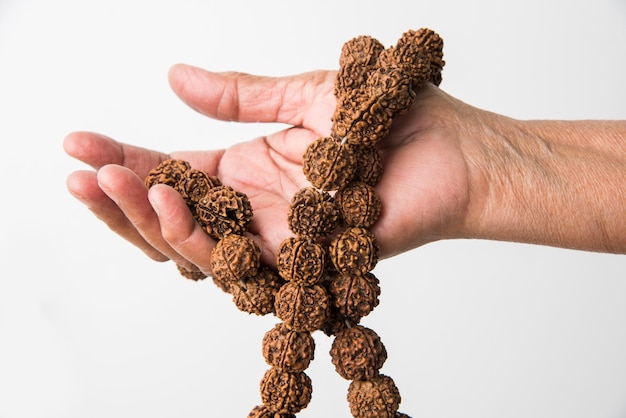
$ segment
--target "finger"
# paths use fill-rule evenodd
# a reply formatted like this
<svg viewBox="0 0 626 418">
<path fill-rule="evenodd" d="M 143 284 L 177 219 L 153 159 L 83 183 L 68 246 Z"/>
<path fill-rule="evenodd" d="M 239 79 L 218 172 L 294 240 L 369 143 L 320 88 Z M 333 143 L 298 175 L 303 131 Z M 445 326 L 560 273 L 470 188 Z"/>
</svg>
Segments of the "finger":
<svg viewBox="0 0 626 418">
<path fill-rule="evenodd" d="M 66 183 L 69 192 L 78 200 L 87 206 L 95 216 L 101 220 L 113 231 L 129 242 L 137 247 L 151 258 L 157 261 L 165 261 L 169 259 L 157 250 L 145 240 L 115 203 L 105 194 L 99 186 L 96 173 L 91 171 L 77 171 L 69 175 Z"/>
<path fill-rule="evenodd" d="M 106 165 L 100 169 L 97 175 L 98 184 L 110 199 L 114 201 L 129 221 L 149 244 L 176 263 L 189 268 L 189 263 L 174 250 L 162 236 L 158 217 L 148 199 L 148 190 L 141 179 L 128 169 L 124 167 L 115 165 Z"/>
<path fill-rule="evenodd" d="M 177 191 L 164 185 L 155 185 L 149 189 L 148 198 L 158 217 L 162 236 L 178 253 L 205 274 L 211 275 L 210 260 L 210 255 L 216 243 L 200 226 L 194 219 L 185 202 Z"/>
<path fill-rule="evenodd" d="M 130 169 L 142 178 L 146 176 L 150 169 L 154 168 L 162 161 L 168 158 L 167 154 L 149 150 L 139 147 L 121 143 L 101 134 L 89 132 L 73 132 L 66 136 L 63 143 L 65 151 L 71 156 L 89 165 L 97 170 L 108 164 L 114 164 L 124 166 Z"/>
<path fill-rule="evenodd" d="M 331 116 L 335 106 L 333 93 L 335 72 L 318 71 L 283 77 L 256 76 L 237 72 L 219 73 L 210 72 L 196 67 L 179 64 L 170 69 L 169 80 L 173 90 L 188 105 L 203 114 L 221 120 L 247 122 L 275 122 L 320 129 L 319 123 L 323 120 L 327 125 L 320 128 L 330 128 L 330 121 L 325 120 Z"/>
</svg>

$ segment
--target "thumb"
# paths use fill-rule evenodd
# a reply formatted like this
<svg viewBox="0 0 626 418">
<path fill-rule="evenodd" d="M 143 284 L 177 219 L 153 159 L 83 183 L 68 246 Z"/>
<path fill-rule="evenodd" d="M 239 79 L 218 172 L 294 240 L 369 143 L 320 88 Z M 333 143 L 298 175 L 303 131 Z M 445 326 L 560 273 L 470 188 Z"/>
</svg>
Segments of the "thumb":
<svg viewBox="0 0 626 418">
<path fill-rule="evenodd" d="M 171 87 L 181 100 L 195 110 L 212 118 L 228 121 L 249 122 L 273 122 L 305 126 L 308 118 L 317 119 L 310 114 L 313 104 L 316 113 L 332 114 L 335 105 L 333 91 L 335 73 L 330 71 L 314 71 L 291 76 L 279 77 L 258 76 L 237 72 L 228 72 L 218 73 L 183 64 L 175 64 L 170 70 L 168 75 Z"/>
</svg>

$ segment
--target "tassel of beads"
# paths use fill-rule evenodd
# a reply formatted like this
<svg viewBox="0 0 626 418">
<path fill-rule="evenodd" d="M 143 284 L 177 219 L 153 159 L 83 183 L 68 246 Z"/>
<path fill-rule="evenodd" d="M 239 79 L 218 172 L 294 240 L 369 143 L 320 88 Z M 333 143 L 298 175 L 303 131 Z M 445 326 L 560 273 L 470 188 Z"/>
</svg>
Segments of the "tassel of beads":
<svg viewBox="0 0 626 418">
<path fill-rule="evenodd" d="M 278 248 L 277 265 L 278 273 L 286 282 L 275 295 L 275 314 L 282 321 L 265 334 L 262 347 L 264 358 L 271 367 L 264 375 L 260 386 L 263 405 L 255 407 L 248 418 L 290 416 L 305 408 L 311 400 L 312 390 L 311 380 L 304 371 L 314 356 L 314 341 L 311 334 L 322 327 L 327 320 L 330 310 L 328 293 L 321 283 L 324 277 L 327 257 L 325 247 L 321 244 L 320 239 L 331 233 L 337 226 L 339 217 L 331 197 L 326 193 L 313 188 L 303 188 L 295 194 L 292 199 L 289 213 L 289 225 L 295 236 L 285 239 Z"/>
<path fill-rule="evenodd" d="M 400 393 L 392 378 L 379 372 L 387 357 L 386 348 L 375 331 L 360 324 L 360 320 L 377 306 L 380 292 L 378 280 L 371 272 L 378 260 L 378 248 L 375 237 L 368 229 L 375 223 L 381 213 L 381 202 L 374 189 L 382 174 L 382 160 L 374 147 L 388 134 L 393 120 L 408 110 L 416 96 L 416 91 L 426 82 L 440 83 L 442 65 L 442 39 L 428 28 L 404 33 L 395 46 L 385 49 L 372 37 L 357 37 L 343 45 L 335 88 L 337 102 L 330 138 L 320 138 L 305 151 L 303 167 L 307 178 L 313 185 L 324 190 L 336 190 L 334 198 L 340 213 L 343 230 L 334 237 L 329 246 L 329 255 L 335 270 L 326 283 L 331 301 L 331 316 L 325 327 L 325 333 L 335 336 L 330 352 L 332 361 L 338 374 L 350 382 L 347 397 L 352 415 L 357 418 L 396 418 L 406 416 L 398 411 L 401 400 Z"/>
</svg>

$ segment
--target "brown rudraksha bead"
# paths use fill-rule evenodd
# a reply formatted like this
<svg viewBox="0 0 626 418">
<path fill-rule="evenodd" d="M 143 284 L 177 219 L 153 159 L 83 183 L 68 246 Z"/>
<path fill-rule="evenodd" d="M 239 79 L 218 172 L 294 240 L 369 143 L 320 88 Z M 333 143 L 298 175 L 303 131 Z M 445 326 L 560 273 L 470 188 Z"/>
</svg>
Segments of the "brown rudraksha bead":
<svg viewBox="0 0 626 418">
<path fill-rule="evenodd" d="M 349 386 L 347 398 L 352 415 L 356 418 L 394 418 L 398 410 L 401 399 L 400 393 L 391 377 L 384 375 L 380 375 L 369 380 L 361 381 L 352 381 Z"/>
<path fill-rule="evenodd" d="M 339 62 L 340 68 L 336 78 L 335 87 L 335 93 L 337 98 L 346 92 L 364 86 L 369 74 L 376 64 L 378 55 L 385 49 L 384 45 L 379 41 L 369 36 L 358 36 L 346 42 L 342 47 Z"/>
<path fill-rule="evenodd" d="M 260 261 L 261 251 L 257 244 L 251 239 L 243 235 L 230 234 L 219 240 L 211 253 L 210 260 L 211 268 L 214 275 L 223 281 L 237 284 L 241 281 L 249 277 L 256 275 L 260 266 Z"/>
<path fill-rule="evenodd" d="M 383 171 L 383 161 L 378 149 L 372 146 L 352 146 L 356 159 L 356 169 L 353 180 L 362 182 L 374 187 L 379 182 L 382 177 Z"/>
<path fill-rule="evenodd" d="M 360 226 L 366 228 L 371 227 L 377 220 L 381 212 L 381 201 L 373 187 L 361 182 L 353 182 L 336 192 L 334 198 L 345 226 Z"/>
<path fill-rule="evenodd" d="M 314 187 L 327 191 L 336 190 L 344 186 L 352 180 L 355 169 L 355 162 L 356 160 L 351 148 L 337 141 L 331 137 L 322 137 L 311 143 L 307 148 L 303 156 L 303 172 L 307 179 Z"/>
<path fill-rule="evenodd" d="M 252 209 L 248 197 L 243 193 L 235 190 L 231 187 L 222 185 L 210 189 L 204 197 L 200 199 L 196 206 L 196 212 L 197 218 L 200 224 L 210 236 L 216 239 L 220 239 L 229 234 L 243 234 L 247 229 L 252 219 Z"/>
<path fill-rule="evenodd" d="M 293 282 L 289 282 L 282 286 L 276 296 L 275 302 L 276 316 L 283 321 L 286 326 L 295 331 L 305 331 L 312 332 L 320 328 L 324 323 L 328 315 L 329 307 L 328 295 L 325 289 L 319 285 L 306 286 Z"/>
<path fill-rule="evenodd" d="M 192 280 L 196 282 L 199 280 L 203 280 L 207 278 L 207 275 L 202 272 L 199 270 L 191 270 L 182 266 L 179 264 L 177 264 L 176 267 L 181 275 L 182 276 L 190 280 Z"/>
<path fill-rule="evenodd" d="M 331 260 L 337 271 L 344 275 L 363 275 L 373 269 L 377 263 L 379 258 L 379 248 L 375 237 L 370 231 L 365 228 L 359 227 L 349 227 L 334 238 L 329 247 L 329 252 Z"/>
<path fill-rule="evenodd" d="M 330 352 L 332 362 L 335 366 L 337 373 L 347 380 L 368 380 L 378 376 L 379 372 L 387 358 L 387 352 L 378 335 L 372 330 L 361 325 L 357 325 L 352 327 L 344 329 L 336 334 Z"/>
<path fill-rule="evenodd" d="M 326 256 L 324 247 L 320 244 L 314 242 L 306 238 L 298 237 L 291 237 L 284 240 L 279 247 L 277 258 L 277 266 L 278 272 L 283 279 L 306 285 L 311 285 L 317 283 L 321 278 L 324 271 Z"/>
<path fill-rule="evenodd" d="M 165 184 L 174 188 L 175 188 L 185 172 L 191 168 L 189 163 L 183 160 L 173 159 L 163 160 L 157 167 L 150 170 L 144 181 L 145 185 L 149 188 L 156 184 Z"/>
<path fill-rule="evenodd" d="M 442 82 L 442 72 L 445 62 L 443 59 L 443 40 L 437 33 L 430 29 L 426 28 L 422 28 L 417 30 L 410 30 L 404 33 L 398 42 L 399 47 L 403 42 L 412 43 L 416 43 L 419 47 L 419 49 L 425 53 L 426 57 L 430 64 L 430 82 L 437 86 Z"/>
<path fill-rule="evenodd" d="M 429 80 L 431 73 L 431 66 L 427 55 L 416 41 L 410 37 L 400 39 L 396 46 L 388 48 L 379 56 L 378 66 L 384 73 L 394 68 L 401 71 L 409 82 L 411 89 L 415 92 Z"/>
<path fill-rule="evenodd" d="M 275 312 L 274 301 L 275 303 L 275 296 L 278 291 L 285 282 L 275 271 L 266 266 L 261 266 L 256 275 L 247 277 L 246 279 L 232 285 L 230 291 L 233 296 L 233 301 L 238 309 L 244 312 L 257 315 L 267 315 Z"/>
<path fill-rule="evenodd" d="M 208 276 L 207 275 L 198 270 L 191 270 L 177 264 L 177 268 L 180 274 L 184 277 L 191 280 L 196 281 L 202 280 L 206 278 Z"/>
<path fill-rule="evenodd" d="M 374 95 L 371 89 L 357 89 L 346 93 L 337 99 L 337 106 L 332 118 L 331 136 L 351 145 L 371 146 L 376 144 L 387 136 L 391 126 L 393 111 L 387 107 L 389 103 L 380 96 Z"/>
<path fill-rule="evenodd" d="M 276 368 L 270 368 L 264 375 L 260 385 L 261 398 L 263 403 L 267 409 L 276 413 L 286 414 L 294 414 L 305 408 L 310 403 L 312 392 L 312 388 L 311 379 L 303 372 L 289 372 Z"/>
<path fill-rule="evenodd" d="M 411 418 L 410 416 L 404 413 L 398 412 L 397 411 L 394 417 L 395 418 Z"/>
<path fill-rule="evenodd" d="M 298 332 L 292 330 L 282 323 L 278 323 L 274 328 L 266 333 L 262 341 L 262 350 L 264 358 L 269 365 L 285 371 L 297 372 L 306 370 L 314 357 L 315 343 L 313 338 L 309 332 Z"/>
<path fill-rule="evenodd" d="M 181 195 L 187 202 L 191 209 L 195 209 L 195 205 L 207 194 L 211 188 L 223 185 L 217 177 L 210 175 L 204 171 L 197 169 L 191 168 L 185 172 L 177 185 L 177 189 Z"/>
<path fill-rule="evenodd" d="M 310 187 L 305 187 L 296 192 L 292 198 L 290 208 L 288 214 L 288 222 L 290 230 L 297 235 L 317 238 L 330 235 L 338 225 L 339 221 L 339 215 L 333 199 L 329 193 Z"/>
<path fill-rule="evenodd" d="M 331 309 L 334 314 L 340 318 L 344 318 L 349 320 L 353 323 L 358 323 L 360 319 L 368 315 L 379 303 L 380 290 L 379 281 L 373 273 L 369 272 L 362 275 L 347 275 L 335 274 L 332 279 L 327 283 L 327 290 L 331 303 Z"/>
<path fill-rule="evenodd" d="M 296 414 L 277 413 L 268 409 L 265 405 L 258 405 L 260 406 L 255 406 L 249 414 L 247 418 L 296 418 Z"/>
<path fill-rule="evenodd" d="M 392 67 L 378 69 L 367 79 L 371 86 L 371 92 L 383 109 L 375 108 L 378 111 L 385 112 L 386 117 L 395 118 L 408 110 L 413 103 L 416 97 L 416 90 L 413 86 L 413 80 L 406 72 L 399 68 Z"/>
</svg>

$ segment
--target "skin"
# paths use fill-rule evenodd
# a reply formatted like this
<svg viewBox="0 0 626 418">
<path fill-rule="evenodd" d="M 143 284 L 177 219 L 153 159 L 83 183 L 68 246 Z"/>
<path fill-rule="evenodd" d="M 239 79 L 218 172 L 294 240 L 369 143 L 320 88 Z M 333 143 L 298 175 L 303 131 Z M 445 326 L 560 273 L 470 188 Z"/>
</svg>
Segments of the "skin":
<svg viewBox="0 0 626 418">
<path fill-rule="evenodd" d="M 389 257 L 436 240 L 458 238 L 476 238 L 523 242 L 603 252 L 626 253 L 626 121 L 521 121 L 469 106 L 430 84 L 420 90 L 416 101 L 409 111 L 395 121 L 391 133 L 379 146 L 386 170 L 376 189 L 384 205 L 380 218 L 370 230 L 376 235 L 383 257 Z M 95 132 L 74 132 L 65 137 L 64 148 L 69 155 L 91 166 L 93 170 L 72 172 L 67 179 L 67 189 L 115 232 L 157 261 L 169 261 L 210 274 L 210 253 L 215 244 L 196 224 L 180 196 L 170 187 L 159 185 L 147 190 L 142 182 L 148 171 L 167 158 L 183 159 L 248 195 L 255 215 L 248 234 L 260 245 L 265 263 L 273 266 L 277 248 L 284 239 L 292 235 L 285 220 L 291 198 L 296 191 L 311 184 L 303 176 L 301 158 L 308 143 L 329 133 L 336 100 L 333 94 L 335 71 L 316 71 L 277 79 L 238 73 L 215 73 L 181 64 L 170 69 L 169 80 L 173 91 L 192 108 L 208 117 L 229 121 L 286 123 L 290 128 L 227 148 L 204 151 L 162 153 L 122 143 Z"/>
</svg>

